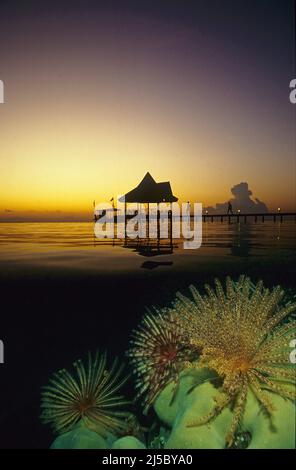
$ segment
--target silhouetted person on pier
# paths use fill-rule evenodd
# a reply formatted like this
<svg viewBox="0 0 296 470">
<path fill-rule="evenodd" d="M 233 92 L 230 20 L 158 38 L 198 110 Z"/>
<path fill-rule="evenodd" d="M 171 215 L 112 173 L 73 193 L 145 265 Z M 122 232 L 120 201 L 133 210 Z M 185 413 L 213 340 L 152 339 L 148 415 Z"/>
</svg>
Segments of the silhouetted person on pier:
<svg viewBox="0 0 296 470">
<path fill-rule="evenodd" d="M 231 202 L 229 200 L 228 205 L 227 214 L 233 214 L 233 211 Z"/>
</svg>

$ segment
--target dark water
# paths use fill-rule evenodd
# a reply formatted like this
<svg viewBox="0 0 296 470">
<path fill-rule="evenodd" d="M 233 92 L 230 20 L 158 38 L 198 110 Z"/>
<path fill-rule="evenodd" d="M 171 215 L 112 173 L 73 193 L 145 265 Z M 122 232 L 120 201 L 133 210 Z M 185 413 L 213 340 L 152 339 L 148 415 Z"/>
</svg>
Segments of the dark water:
<svg viewBox="0 0 296 470">
<path fill-rule="evenodd" d="M 116 355 L 123 356 L 128 346 L 130 332 L 137 324 L 144 312 L 146 306 L 155 305 L 163 306 L 172 301 L 176 290 L 185 290 L 191 282 L 202 288 L 205 282 L 212 283 L 215 277 L 224 278 L 227 274 L 235 277 L 244 272 L 254 280 L 263 279 L 267 286 L 280 284 L 289 289 L 295 288 L 296 235 L 296 222 L 289 221 L 282 224 L 270 222 L 251 224 L 203 223 L 203 246 L 197 250 L 182 250 L 182 241 L 174 241 L 173 248 L 163 242 L 156 257 L 154 249 L 139 246 L 135 243 L 122 246 L 111 241 L 107 243 L 94 239 L 92 223 L 32 223 L 0 224 L 0 289 L 1 297 L 0 336 L 5 346 L 5 364 L 0 366 L 1 399 L 0 414 L 0 448 L 44 448 L 50 445 L 52 438 L 50 430 L 39 422 L 40 387 L 46 384 L 51 373 L 62 367 L 69 367 L 74 360 L 85 355 L 88 350 L 108 349 L 110 358 Z"/>
</svg>

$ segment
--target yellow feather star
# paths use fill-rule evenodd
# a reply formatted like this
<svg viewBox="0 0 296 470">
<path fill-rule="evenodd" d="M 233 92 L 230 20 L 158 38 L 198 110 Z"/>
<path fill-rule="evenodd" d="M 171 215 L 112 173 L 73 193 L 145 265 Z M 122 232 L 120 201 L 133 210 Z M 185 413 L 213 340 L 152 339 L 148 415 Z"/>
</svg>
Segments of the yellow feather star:
<svg viewBox="0 0 296 470">
<path fill-rule="evenodd" d="M 296 321 L 289 319 L 289 315 L 295 310 L 296 304 L 291 302 L 283 306 L 279 306 L 285 292 L 278 286 L 272 290 L 264 288 L 261 281 L 254 287 L 249 278 L 241 276 L 237 284 L 227 277 L 225 293 L 220 282 L 217 279 L 215 291 L 206 285 L 207 295 L 201 296 L 195 287 L 191 285 L 192 300 L 179 293 L 171 313 L 175 319 L 176 325 L 190 337 L 192 346 L 201 352 L 199 361 L 186 364 L 192 367 L 207 367 L 213 370 L 223 379 L 222 392 L 217 399 L 215 407 L 208 415 L 188 424 L 190 427 L 207 423 L 215 418 L 227 406 L 232 405 L 233 417 L 230 429 L 226 437 L 226 445 L 231 446 L 243 416 L 249 390 L 253 392 L 262 408 L 271 416 L 274 410 L 273 403 L 266 393 L 266 389 L 288 399 L 295 400 L 295 393 L 290 385 L 295 385 L 295 366 L 289 362 L 289 343 L 296 335 Z"/>
</svg>

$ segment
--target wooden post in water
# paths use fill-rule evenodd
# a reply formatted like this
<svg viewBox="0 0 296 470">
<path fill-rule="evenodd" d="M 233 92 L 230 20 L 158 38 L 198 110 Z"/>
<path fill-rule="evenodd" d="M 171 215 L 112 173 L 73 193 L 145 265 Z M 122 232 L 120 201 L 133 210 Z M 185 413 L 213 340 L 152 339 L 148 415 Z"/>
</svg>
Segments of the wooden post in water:
<svg viewBox="0 0 296 470">
<path fill-rule="evenodd" d="M 146 226 L 146 231 L 147 245 L 149 245 L 149 201 L 147 204 L 147 219 L 145 215 L 145 217 L 146 223 L 147 221 Z"/>
<path fill-rule="evenodd" d="M 124 205 L 124 245 L 128 244 L 127 243 L 127 232 L 126 228 L 127 224 L 127 204 L 125 200 Z"/>
<path fill-rule="evenodd" d="M 264 215 L 262 215 L 262 221 L 264 224 L 265 217 L 264 219 Z"/>
<path fill-rule="evenodd" d="M 159 248 L 160 240 L 160 212 L 158 204 L 157 205 L 157 244 Z"/>
<path fill-rule="evenodd" d="M 170 202 L 169 220 L 169 232 L 170 244 L 172 248 L 172 233 L 173 229 L 172 224 L 172 202 Z M 189 215 L 189 224 L 190 222 L 190 213 Z"/>
<path fill-rule="evenodd" d="M 244 222 L 246 225 L 247 219 L 246 214 L 244 217 Z"/>
<path fill-rule="evenodd" d="M 257 215 L 255 215 L 255 223 L 257 223 Z"/>
</svg>

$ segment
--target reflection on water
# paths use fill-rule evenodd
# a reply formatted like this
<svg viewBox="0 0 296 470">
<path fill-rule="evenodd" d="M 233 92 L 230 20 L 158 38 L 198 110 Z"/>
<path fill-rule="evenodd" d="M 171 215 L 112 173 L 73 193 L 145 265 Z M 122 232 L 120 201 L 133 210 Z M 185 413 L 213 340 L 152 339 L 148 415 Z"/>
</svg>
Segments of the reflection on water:
<svg viewBox="0 0 296 470">
<path fill-rule="evenodd" d="M 123 244 L 119 244 L 125 248 L 129 249 L 138 254 L 145 257 L 152 257 L 164 255 L 169 255 L 174 253 L 174 249 L 177 249 L 179 246 L 179 244 L 174 242 L 174 240 L 154 240 L 138 239 L 134 241 L 126 239 Z"/>
<path fill-rule="evenodd" d="M 196 250 L 183 250 L 183 240 L 163 240 L 158 241 L 132 240 L 112 240 L 108 239 L 100 240 L 94 237 L 93 223 L 0 223 L 0 259 L 2 263 L 8 262 L 60 266 L 83 269 L 97 269 L 101 271 L 137 269 L 141 267 L 151 270 L 157 267 L 164 269 L 188 265 L 208 259 L 233 257 L 237 258 L 270 257 L 278 256 L 289 259 L 294 252 L 296 237 L 296 223 L 292 221 L 276 222 L 268 221 L 264 223 L 233 223 L 207 222 L 203 223 L 202 247 Z M 139 255 L 148 258 L 153 257 L 155 264 L 139 262 Z"/>
<path fill-rule="evenodd" d="M 141 268 L 152 270 L 150 269 L 154 269 L 160 266 L 172 266 L 173 262 L 171 261 L 164 262 L 150 261 L 146 261 L 142 263 Z"/>
</svg>

